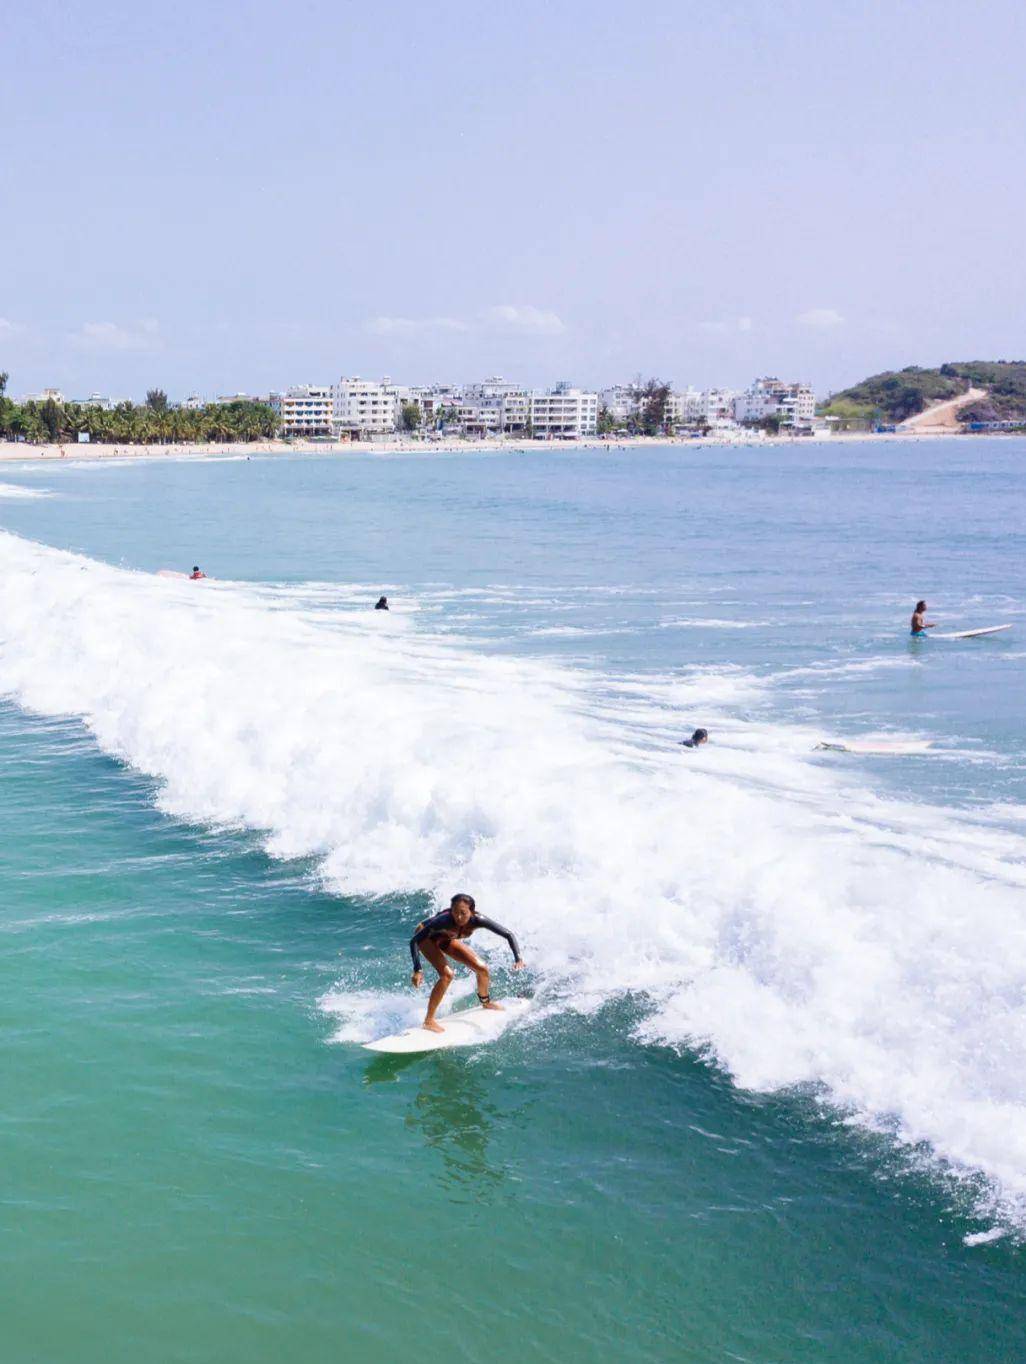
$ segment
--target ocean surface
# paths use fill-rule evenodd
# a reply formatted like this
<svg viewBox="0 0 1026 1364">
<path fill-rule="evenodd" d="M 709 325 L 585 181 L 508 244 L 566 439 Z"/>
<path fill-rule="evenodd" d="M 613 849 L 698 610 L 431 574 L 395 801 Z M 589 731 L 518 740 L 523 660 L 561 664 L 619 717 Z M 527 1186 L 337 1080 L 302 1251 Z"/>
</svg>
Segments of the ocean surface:
<svg viewBox="0 0 1026 1364">
<path fill-rule="evenodd" d="M 2 1364 L 396 1361 L 1012 1362 L 1026 1354 L 1026 441 L 952 441 L 789 448 L 343 456 L 11 465 L 0 471 L 0 1008 L 4 1043 L 0 1157 Z M 407 942 L 416 921 L 459 889 L 518 934 L 529 970 L 514 977 L 502 941 L 474 938 L 494 964 L 494 994 L 530 996 L 528 1015 L 490 1048 L 411 1058 L 372 1057 L 358 1043 L 418 1020 L 426 997 L 410 989 Z M 992 639 L 911 641 L 907 617 L 920 596 L 943 631 L 1011 622 Z M 868 757 L 816 748 L 852 740 L 899 743 L 910 751 Z M 196 563 L 212 577 L 198 584 L 156 574 Z M 677 742 L 701 724 L 712 738 L 699 752 Z M 455 1007 L 472 1002 L 473 980 L 459 976 Z"/>
</svg>

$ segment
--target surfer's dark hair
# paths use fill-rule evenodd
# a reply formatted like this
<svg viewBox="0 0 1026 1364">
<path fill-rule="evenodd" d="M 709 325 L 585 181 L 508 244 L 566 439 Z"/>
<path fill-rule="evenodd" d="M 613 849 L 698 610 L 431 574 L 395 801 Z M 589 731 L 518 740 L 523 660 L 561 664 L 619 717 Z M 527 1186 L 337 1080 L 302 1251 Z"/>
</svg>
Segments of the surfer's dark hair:
<svg viewBox="0 0 1026 1364">
<path fill-rule="evenodd" d="M 695 730 L 692 736 L 692 740 L 705 740 L 709 737 L 707 732 L 703 727 Z"/>
<path fill-rule="evenodd" d="M 466 893 L 457 893 L 451 899 L 450 904 L 450 908 L 454 908 L 456 904 L 461 902 L 467 904 L 473 914 L 476 910 L 476 902 L 473 896 Z"/>
<path fill-rule="evenodd" d="M 916 603 L 915 611 L 918 612 L 925 611 L 927 608 L 927 604 L 925 600 L 921 600 Z"/>
</svg>

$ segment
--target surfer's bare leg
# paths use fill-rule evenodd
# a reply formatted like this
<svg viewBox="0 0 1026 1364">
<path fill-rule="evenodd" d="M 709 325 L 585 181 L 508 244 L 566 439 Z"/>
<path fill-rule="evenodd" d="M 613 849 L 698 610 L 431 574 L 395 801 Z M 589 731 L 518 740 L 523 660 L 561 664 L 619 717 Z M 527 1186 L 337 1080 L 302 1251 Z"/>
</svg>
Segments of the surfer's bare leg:
<svg viewBox="0 0 1026 1364">
<path fill-rule="evenodd" d="M 443 1033 L 444 1029 L 435 1019 L 435 1015 L 454 976 L 454 971 L 447 961 L 441 949 L 434 943 L 428 941 L 421 944 L 421 951 L 438 973 L 438 978 L 430 993 L 426 1015 L 422 1027 L 436 1033 Z"/>
<path fill-rule="evenodd" d="M 472 950 L 468 945 L 457 940 L 452 942 L 445 950 L 453 959 L 466 965 L 474 972 L 477 983 L 477 992 L 483 1008 L 502 1011 L 502 1006 L 490 1001 L 490 975 L 489 968 Z"/>
</svg>

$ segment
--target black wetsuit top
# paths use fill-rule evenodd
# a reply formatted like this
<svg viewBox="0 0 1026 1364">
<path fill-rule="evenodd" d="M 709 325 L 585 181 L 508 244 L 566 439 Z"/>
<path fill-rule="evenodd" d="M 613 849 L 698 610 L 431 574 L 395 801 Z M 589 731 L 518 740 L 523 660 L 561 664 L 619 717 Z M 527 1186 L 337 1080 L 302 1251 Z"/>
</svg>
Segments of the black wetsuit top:
<svg viewBox="0 0 1026 1364">
<path fill-rule="evenodd" d="M 418 927 L 409 944 L 414 972 L 422 970 L 419 945 L 426 940 L 438 941 L 445 946 L 454 939 L 467 939 L 477 928 L 486 929 L 505 939 L 513 952 L 515 961 L 521 960 L 518 944 L 512 932 L 493 921 L 474 912 L 462 929 L 457 925 L 451 911 L 447 909 L 423 921 Z"/>
</svg>

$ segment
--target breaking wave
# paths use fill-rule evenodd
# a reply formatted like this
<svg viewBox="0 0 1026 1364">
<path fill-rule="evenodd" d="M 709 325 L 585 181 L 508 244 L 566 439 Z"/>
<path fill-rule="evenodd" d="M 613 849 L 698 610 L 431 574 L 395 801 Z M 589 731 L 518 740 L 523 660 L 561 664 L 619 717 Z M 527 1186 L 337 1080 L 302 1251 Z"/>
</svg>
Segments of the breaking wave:
<svg viewBox="0 0 1026 1364">
<path fill-rule="evenodd" d="M 744 1087 L 763 1090 L 811 1084 L 868 1126 L 885 1125 L 901 1142 L 926 1145 L 953 1171 L 983 1172 L 1010 1217 L 1026 1209 L 1026 1101 L 1021 1080 L 1026 1041 L 1026 875 L 1019 836 L 983 820 L 962 820 L 942 809 L 885 799 L 810 756 L 809 732 L 740 721 L 729 707 L 758 688 L 758 679 L 716 668 L 654 682 L 605 678 L 535 661 L 489 655 L 420 630 L 415 619 L 271 599 L 271 589 L 159 579 L 0 534 L 0 690 L 33 711 L 79 717 L 104 750 L 157 780 L 159 807 L 182 818 L 261 830 L 274 858 L 317 857 L 326 886 L 364 897 L 469 886 L 487 911 L 516 924 L 540 996 L 586 1012 L 627 991 L 646 1003 L 638 1043 L 704 1049 Z M 676 731 L 718 714 L 724 742 L 686 754 L 672 743 Z"/>
</svg>

